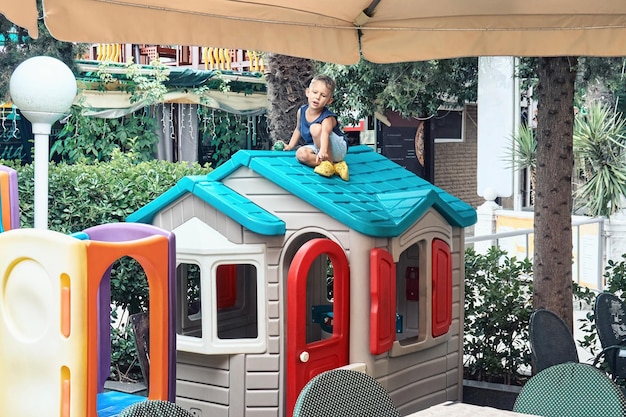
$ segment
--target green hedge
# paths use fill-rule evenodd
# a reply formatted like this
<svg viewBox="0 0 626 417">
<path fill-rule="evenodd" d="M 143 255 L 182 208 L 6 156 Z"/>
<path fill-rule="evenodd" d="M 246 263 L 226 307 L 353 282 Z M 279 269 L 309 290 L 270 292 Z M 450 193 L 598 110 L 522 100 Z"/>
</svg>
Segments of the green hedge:
<svg viewBox="0 0 626 417">
<path fill-rule="evenodd" d="M 96 225 L 124 221 L 127 216 L 151 201 L 170 188 L 183 176 L 206 174 L 212 169 L 197 164 L 173 163 L 162 161 L 136 162 L 131 154 L 124 154 L 116 151 L 110 162 L 104 162 L 68 164 L 51 162 L 49 166 L 49 229 L 65 233 L 78 232 Z M 10 161 L 0 161 L 4 165 L 11 166 L 18 171 L 18 183 L 21 213 L 20 217 L 21 227 L 33 227 L 34 165 L 20 166 Z"/>
<path fill-rule="evenodd" d="M 158 161 L 140 162 L 132 155 L 115 151 L 110 162 L 81 163 L 71 164 L 51 162 L 49 166 L 49 229 L 67 234 L 81 231 L 100 224 L 123 222 L 127 216 L 145 205 L 170 188 L 183 176 L 208 174 L 211 168 L 193 164 Z M 126 327 L 128 315 L 147 310 L 148 293 L 145 275 L 139 264 L 128 256 L 114 262 L 111 273 L 112 323 L 112 379 L 131 380 L 139 378 L 140 372 L 136 362 L 132 337 Z M 22 228 L 33 227 L 34 165 L 20 166 L 16 161 L 0 161 L 4 165 L 17 169 L 20 206 L 20 220 Z"/>
</svg>

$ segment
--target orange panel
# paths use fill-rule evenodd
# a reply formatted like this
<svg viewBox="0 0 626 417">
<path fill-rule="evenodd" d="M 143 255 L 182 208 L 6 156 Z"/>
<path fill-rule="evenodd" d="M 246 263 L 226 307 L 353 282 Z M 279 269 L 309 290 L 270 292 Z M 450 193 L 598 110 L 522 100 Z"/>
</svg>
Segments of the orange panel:
<svg viewBox="0 0 626 417">
<path fill-rule="evenodd" d="M 0 200 L 1 204 L 0 211 L 1 218 L 0 219 L 2 227 L 2 231 L 6 231 L 11 229 L 11 215 L 10 196 L 9 177 L 8 172 L 0 171 Z"/>
<path fill-rule="evenodd" d="M 98 314 L 97 304 L 100 281 L 111 264 L 118 259 L 124 256 L 130 256 L 139 262 L 146 273 L 150 292 L 149 298 L 150 324 L 150 355 L 151 363 L 149 387 L 149 398 L 167 400 L 168 396 L 169 369 L 168 354 L 170 348 L 167 330 L 169 326 L 168 319 L 169 312 L 168 281 L 167 273 L 168 269 L 169 253 L 168 239 L 163 236 L 153 236 L 132 241 L 118 242 L 87 241 L 88 267 L 88 364 L 98 364 L 98 336 L 97 332 Z M 88 382 L 88 412 L 95 413 L 96 407 L 97 385 L 97 366 L 89 366 L 87 378 Z M 97 417 L 94 413 L 87 417 Z"/>
</svg>

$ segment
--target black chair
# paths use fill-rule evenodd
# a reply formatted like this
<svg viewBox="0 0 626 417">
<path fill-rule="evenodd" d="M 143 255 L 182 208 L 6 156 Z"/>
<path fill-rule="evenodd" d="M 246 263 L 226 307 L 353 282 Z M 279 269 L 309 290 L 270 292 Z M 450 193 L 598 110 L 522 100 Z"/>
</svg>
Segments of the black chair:
<svg viewBox="0 0 626 417">
<path fill-rule="evenodd" d="M 532 313 L 529 325 L 529 334 L 531 353 L 534 369 L 536 373 L 557 364 L 572 362 L 579 363 L 579 358 L 577 348 L 573 336 L 569 329 L 560 317 L 550 310 L 542 309 L 538 309 Z"/>
<path fill-rule="evenodd" d="M 533 376 L 523 387 L 516 400 L 513 410 L 518 413 L 522 413 L 548 417 L 577 417 L 626 416 L 626 398 L 617 385 L 604 373 L 598 369 L 588 364 L 571 362 L 555 365 L 545 369 Z"/>
<path fill-rule="evenodd" d="M 159 400 L 146 400 L 131 405 L 124 409 L 117 417 L 194 417 L 190 412 L 171 402 Z"/>
<path fill-rule="evenodd" d="M 594 362 L 594 365 L 598 363 L 601 357 L 604 357 L 609 372 L 615 381 L 621 381 L 626 380 L 626 310 L 625 303 L 618 297 L 610 293 L 601 293 L 596 298 L 594 306 L 594 313 L 596 329 L 602 348 L 602 350 Z"/>
</svg>

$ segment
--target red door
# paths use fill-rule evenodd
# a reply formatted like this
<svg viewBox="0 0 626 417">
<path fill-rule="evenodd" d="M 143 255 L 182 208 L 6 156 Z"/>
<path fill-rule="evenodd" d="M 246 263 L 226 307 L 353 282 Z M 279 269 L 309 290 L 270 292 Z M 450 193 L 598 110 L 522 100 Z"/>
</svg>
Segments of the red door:
<svg viewBox="0 0 626 417">
<path fill-rule="evenodd" d="M 290 266 L 288 273 L 287 315 L 286 320 L 287 340 L 286 371 L 287 375 L 286 386 L 286 416 L 291 416 L 299 393 L 309 380 L 321 372 L 348 364 L 349 300 L 349 268 L 347 259 L 343 250 L 339 245 L 328 239 L 313 239 L 304 244 L 297 252 Z M 326 254 L 332 263 L 334 272 L 333 295 L 333 316 L 332 337 L 307 343 L 306 333 L 307 325 L 307 278 L 313 262 L 322 254 Z"/>
</svg>

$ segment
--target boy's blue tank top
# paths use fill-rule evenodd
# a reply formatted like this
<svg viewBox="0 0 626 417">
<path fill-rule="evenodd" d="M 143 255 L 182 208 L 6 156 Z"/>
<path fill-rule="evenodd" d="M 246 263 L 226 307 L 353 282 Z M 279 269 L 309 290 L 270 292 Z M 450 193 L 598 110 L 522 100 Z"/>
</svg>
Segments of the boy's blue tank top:
<svg viewBox="0 0 626 417">
<path fill-rule="evenodd" d="M 329 117 L 335 117 L 337 120 L 336 126 L 334 127 L 333 132 L 340 136 L 343 136 L 345 141 L 345 136 L 340 127 L 338 119 L 336 114 L 325 107 L 319 117 L 314 120 L 315 121 L 309 122 L 307 121 L 305 113 L 308 107 L 308 103 L 307 105 L 303 105 L 300 109 L 300 123 L 299 130 L 302 137 L 307 145 L 314 143 L 310 131 L 310 125 L 317 123 L 321 123 L 325 119 Z"/>
</svg>

